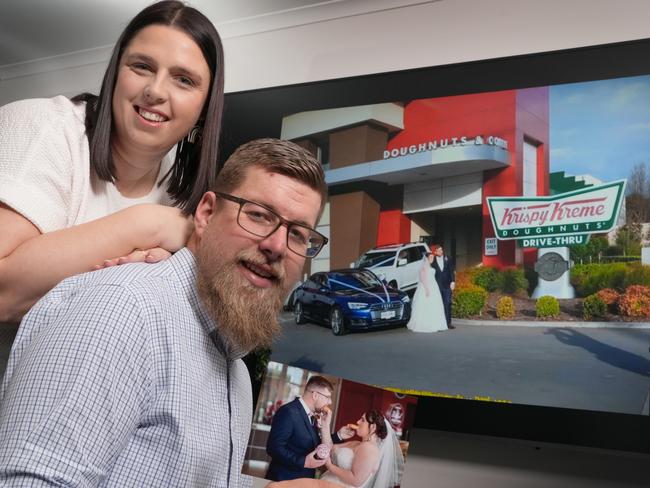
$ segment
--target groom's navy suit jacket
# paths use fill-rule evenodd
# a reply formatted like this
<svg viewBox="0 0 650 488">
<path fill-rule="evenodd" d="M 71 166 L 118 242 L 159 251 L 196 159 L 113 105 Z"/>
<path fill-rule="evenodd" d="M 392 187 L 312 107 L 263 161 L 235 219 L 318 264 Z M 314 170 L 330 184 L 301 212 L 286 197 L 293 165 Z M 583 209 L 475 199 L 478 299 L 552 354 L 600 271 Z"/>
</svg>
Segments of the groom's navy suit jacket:
<svg viewBox="0 0 650 488">
<path fill-rule="evenodd" d="M 455 273 L 453 263 L 445 256 L 443 256 L 443 269 L 441 270 L 435 257 L 431 266 L 436 270 L 435 276 L 441 295 L 444 307 L 446 321 L 448 326 L 451 326 L 452 310 L 451 312 L 452 304 L 452 291 L 450 287 L 450 283 L 455 282 Z"/>
<path fill-rule="evenodd" d="M 280 407 L 274 415 L 267 444 L 267 452 L 272 459 L 266 476 L 268 480 L 279 481 L 300 478 L 314 478 L 316 470 L 303 467 L 306 455 L 313 451 L 320 442 L 320 438 L 316 429 L 312 424 L 301 402 L 297 399 Z"/>
<path fill-rule="evenodd" d="M 436 271 L 435 278 L 441 291 L 444 289 L 449 289 L 452 282 L 455 282 L 455 272 L 453 263 L 446 257 L 448 256 L 443 256 L 444 264 L 442 271 L 439 266 L 435 257 L 433 261 L 432 266 Z"/>
</svg>

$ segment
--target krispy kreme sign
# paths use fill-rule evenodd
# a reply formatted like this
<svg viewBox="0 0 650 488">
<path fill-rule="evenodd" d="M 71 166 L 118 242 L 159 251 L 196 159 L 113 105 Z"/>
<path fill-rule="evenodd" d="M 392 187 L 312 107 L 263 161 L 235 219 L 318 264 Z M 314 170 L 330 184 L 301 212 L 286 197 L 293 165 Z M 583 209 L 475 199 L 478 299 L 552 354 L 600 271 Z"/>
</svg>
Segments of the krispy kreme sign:
<svg viewBox="0 0 650 488">
<path fill-rule="evenodd" d="M 496 237 L 501 240 L 520 239 L 535 236 L 558 236 L 607 232 L 614 227 L 623 201 L 626 179 L 548 197 L 486 197 Z"/>
</svg>

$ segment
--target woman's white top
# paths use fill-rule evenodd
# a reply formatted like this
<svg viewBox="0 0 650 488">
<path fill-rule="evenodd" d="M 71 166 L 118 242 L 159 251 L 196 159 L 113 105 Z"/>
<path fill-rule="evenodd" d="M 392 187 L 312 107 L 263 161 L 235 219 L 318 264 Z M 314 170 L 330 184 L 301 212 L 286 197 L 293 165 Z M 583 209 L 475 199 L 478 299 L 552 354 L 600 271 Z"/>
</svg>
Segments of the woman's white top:
<svg viewBox="0 0 650 488">
<path fill-rule="evenodd" d="M 44 233 L 80 224 L 105 216 L 132 205 L 143 203 L 172 204 L 166 192 L 166 183 L 159 187 L 156 183 L 148 195 L 137 198 L 127 198 L 121 195 L 114 184 L 98 180 L 90 169 L 88 140 L 85 130 L 85 103 L 75 104 L 63 95 L 48 99 L 31 99 L 14 102 L 0 108 L 0 201 L 25 217 Z M 169 153 L 162 161 L 157 182 L 166 174 L 173 163 L 173 158 Z"/>
</svg>

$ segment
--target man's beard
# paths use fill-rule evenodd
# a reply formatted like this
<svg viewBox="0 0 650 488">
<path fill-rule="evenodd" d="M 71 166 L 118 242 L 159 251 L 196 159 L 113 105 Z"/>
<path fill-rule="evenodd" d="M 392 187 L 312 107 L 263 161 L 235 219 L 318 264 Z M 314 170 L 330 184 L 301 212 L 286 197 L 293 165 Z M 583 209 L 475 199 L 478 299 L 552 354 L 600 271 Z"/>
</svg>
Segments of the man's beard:
<svg viewBox="0 0 650 488">
<path fill-rule="evenodd" d="M 228 261 L 218 250 L 214 243 L 206 244 L 204 239 L 196 252 L 197 264 L 197 285 L 198 293 L 208 314 L 215 320 L 219 333 L 230 344 L 239 347 L 248 352 L 260 348 L 270 347 L 274 338 L 278 336 L 281 330 L 278 320 L 278 315 L 289 290 L 285 280 L 284 270 L 279 263 L 268 263 L 267 259 L 254 249 L 241 250 L 233 261 Z M 277 277 L 270 288 L 260 288 L 253 285 L 243 277 L 237 267 L 240 260 L 270 266 Z"/>
</svg>

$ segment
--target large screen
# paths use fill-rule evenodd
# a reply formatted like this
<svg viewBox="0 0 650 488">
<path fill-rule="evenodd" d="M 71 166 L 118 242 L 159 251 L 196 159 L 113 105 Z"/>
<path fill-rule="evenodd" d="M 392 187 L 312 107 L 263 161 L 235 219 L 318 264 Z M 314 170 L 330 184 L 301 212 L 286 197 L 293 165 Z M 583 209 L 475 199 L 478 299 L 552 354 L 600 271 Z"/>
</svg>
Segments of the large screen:
<svg viewBox="0 0 650 488">
<path fill-rule="evenodd" d="M 273 361 L 421 396 L 416 426 L 600 447 L 649 452 L 650 328 L 650 273 L 642 262 L 642 248 L 649 243 L 650 146 L 650 40 L 226 94 L 223 158 L 241 143 L 260 137 L 278 137 L 295 141 L 318 156 L 325 170 L 330 199 L 318 229 L 330 238 L 329 247 L 305 267 L 303 281 L 288 300 L 282 317 L 283 335 L 272 348 Z M 565 209 L 600 201 L 597 189 L 625 181 L 625 197 L 611 205 L 613 229 L 591 232 L 561 241 L 500 239 L 487 199 L 515 200 L 510 213 L 548 202 Z M 404 326 L 415 307 L 425 253 L 439 245 L 456 272 L 451 328 L 433 333 L 417 333 Z M 362 271 L 370 269 L 378 284 L 372 284 Z M 534 234 L 538 223 L 520 228 Z"/>
</svg>

